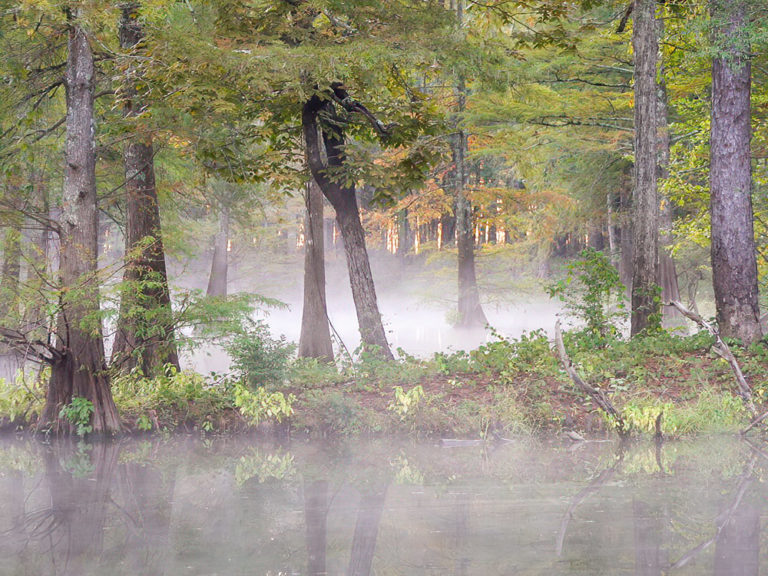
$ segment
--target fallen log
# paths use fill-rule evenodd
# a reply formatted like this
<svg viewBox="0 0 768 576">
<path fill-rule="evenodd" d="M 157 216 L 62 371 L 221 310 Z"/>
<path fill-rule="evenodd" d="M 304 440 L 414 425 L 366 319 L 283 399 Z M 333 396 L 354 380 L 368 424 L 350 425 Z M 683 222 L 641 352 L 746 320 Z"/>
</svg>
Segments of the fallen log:
<svg viewBox="0 0 768 576">
<path fill-rule="evenodd" d="M 751 388 L 746 380 L 736 359 L 727 344 L 720 336 L 719 329 L 716 325 L 711 324 L 698 314 L 687 309 L 679 301 L 672 301 L 668 304 L 673 306 L 685 316 L 703 328 L 716 339 L 713 349 L 717 354 L 728 362 L 736 378 L 738 393 L 754 421 L 745 431 L 745 432 L 758 423 L 757 412 L 753 402 Z"/>
<path fill-rule="evenodd" d="M 557 348 L 561 362 L 566 372 L 577 387 L 589 396 L 605 414 L 615 422 L 619 436 L 623 438 L 627 436 L 629 431 L 623 419 L 603 391 L 590 385 L 581 378 L 576 371 L 566 351 L 562 336 L 560 321 L 558 320 L 555 327 L 555 339 Z"/>
</svg>

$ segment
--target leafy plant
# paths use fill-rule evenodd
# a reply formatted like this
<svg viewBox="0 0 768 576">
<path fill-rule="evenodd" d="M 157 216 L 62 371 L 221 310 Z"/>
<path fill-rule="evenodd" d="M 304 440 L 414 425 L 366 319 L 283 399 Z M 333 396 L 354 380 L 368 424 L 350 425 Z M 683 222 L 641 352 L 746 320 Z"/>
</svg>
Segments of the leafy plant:
<svg viewBox="0 0 768 576">
<path fill-rule="evenodd" d="M 551 298 L 557 297 L 563 302 L 567 311 L 585 324 L 585 332 L 601 341 L 610 336 L 615 336 L 618 332 L 615 321 L 626 318 L 624 286 L 621 282 L 618 272 L 605 254 L 592 248 L 587 248 L 581 251 L 579 260 L 567 266 L 567 274 L 565 278 L 546 287 Z"/>
<path fill-rule="evenodd" d="M 422 385 L 418 385 L 405 392 L 401 386 L 395 386 L 394 391 L 395 397 L 394 402 L 389 405 L 388 409 L 394 412 L 404 421 L 409 413 L 413 413 L 425 395 Z"/>
<path fill-rule="evenodd" d="M 76 428 L 76 432 L 78 436 L 83 436 L 93 431 L 90 421 L 94 411 L 93 403 L 88 399 L 81 397 L 73 397 L 71 403 L 62 407 L 59 414 L 59 418 L 66 420 Z"/>
<path fill-rule="evenodd" d="M 253 392 L 241 384 L 236 384 L 234 390 L 234 403 L 244 417 L 249 420 L 251 424 L 257 424 L 266 418 L 270 418 L 280 422 L 284 418 L 293 415 L 292 403 L 297 399 L 290 393 L 287 397 L 281 392 L 268 392 L 263 388 L 258 388 Z"/>
<path fill-rule="evenodd" d="M 276 339 L 271 336 L 266 325 L 260 321 L 250 321 L 243 331 L 232 336 L 230 340 L 225 347 L 232 359 L 232 364 L 237 376 L 252 389 L 267 385 L 280 385 L 284 380 L 288 371 L 289 361 L 295 351 L 295 345 L 286 341 L 285 337 Z"/>
</svg>

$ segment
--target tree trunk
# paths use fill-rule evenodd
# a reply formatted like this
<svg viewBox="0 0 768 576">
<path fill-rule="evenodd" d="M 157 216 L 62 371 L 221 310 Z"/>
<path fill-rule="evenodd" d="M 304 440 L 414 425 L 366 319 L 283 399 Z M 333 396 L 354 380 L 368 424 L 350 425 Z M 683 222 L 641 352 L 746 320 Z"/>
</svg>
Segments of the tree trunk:
<svg viewBox="0 0 768 576">
<path fill-rule="evenodd" d="M 750 160 L 751 118 L 750 109 L 751 71 L 747 33 L 746 1 L 742 0 L 712 0 L 713 43 L 719 51 L 712 64 L 712 102 L 710 156 L 711 261 L 718 323 L 723 336 L 738 338 L 747 345 L 759 339 L 762 335 L 759 319 L 757 273 L 751 194 L 751 167 Z"/>
<path fill-rule="evenodd" d="M 125 146 L 124 153 L 126 214 L 125 245 L 126 266 L 124 271 L 120 310 L 111 363 L 119 363 L 121 369 L 128 371 L 138 366 L 146 376 L 162 373 L 165 363 L 180 368 L 173 332 L 173 320 L 162 236 L 154 169 L 154 153 L 151 135 L 139 133 L 135 124 L 128 128 L 137 132 Z M 121 49 L 134 50 L 144 36 L 137 18 L 138 3 L 121 4 L 122 14 L 119 33 Z M 139 91 L 134 85 L 143 81 L 134 68 L 129 66 L 126 76 L 126 89 L 124 104 L 124 115 L 131 120 L 146 112 L 146 106 L 140 102 Z"/>
<path fill-rule="evenodd" d="M 316 358 L 326 362 L 333 362 L 333 350 L 330 335 L 326 301 L 326 286 L 324 252 L 323 215 L 323 196 L 315 180 L 310 180 L 306 186 L 305 250 L 304 271 L 304 292 L 302 322 L 298 353 L 299 357 L 308 358 Z"/>
<path fill-rule="evenodd" d="M 481 304 L 476 276 L 472 209 L 471 202 L 466 196 L 466 188 L 468 172 L 466 165 L 467 135 L 461 128 L 457 128 L 452 141 L 452 152 L 454 168 L 453 185 L 456 202 L 456 237 L 458 252 L 458 319 L 456 325 L 460 327 L 484 327 L 488 322 Z M 458 111 L 459 115 L 464 111 L 466 95 L 464 79 L 460 78 L 457 87 Z M 459 3 L 458 17 L 460 26 L 462 17 L 461 3 Z"/>
<path fill-rule="evenodd" d="M 660 194 L 660 222 L 659 277 L 662 290 L 662 302 L 680 301 L 680 293 L 675 262 L 670 252 L 674 241 L 672 232 L 674 221 L 673 207 L 669 198 L 666 194 Z M 657 90 L 658 97 L 657 104 L 658 138 L 658 179 L 663 182 L 669 178 L 670 152 L 670 136 L 668 116 L 668 102 L 664 62 L 660 54 L 660 66 Z M 664 306 L 663 311 L 665 323 L 673 326 L 683 319 L 677 308 L 670 306 Z M 665 21 L 663 12 L 657 20 L 657 32 L 659 41 L 663 41 L 665 33 Z M 664 10 L 663 6 L 659 9 Z"/>
<path fill-rule="evenodd" d="M 635 0 L 633 37 L 635 80 L 634 88 L 635 104 L 634 120 L 635 134 L 635 182 L 632 206 L 633 222 L 633 269 L 631 307 L 631 336 L 636 335 L 651 327 L 660 310 L 658 287 L 658 255 L 659 211 L 657 188 L 657 169 L 656 66 L 658 47 L 655 19 L 656 0 Z"/>
<path fill-rule="evenodd" d="M 365 243 L 365 234 L 360 219 L 354 187 L 343 184 L 329 177 L 327 169 L 344 170 L 344 138 L 343 127 L 338 124 L 321 129 L 318 123 L 318 116 L 322 113 L 330 119 L 336 119 L 335 105 L 329 100 L 323 100 L 314 95 L 303 107 L 302 122 L 308 162 L 313 177 L 336 212 L 336 219 L 343 239 L 353 297 L 357 315 L 362 344 L 387 359 L 393 359 L 386 337 L 378 306 L 376 293 Z M 335 86 L 336 96 L 343 100 L 349 96 L 340 88 Z M 324 148 L 326 161 L 323 160 L 322 148 Z M 322 144 L 319 138 L 322 133 Z"/>
<path fill-rule="evenodd" d="M 219 230 L 214 239 L 214 250 L 211 269 L 207 291 L 208 296 L 227 297 L 228 254 L 229 222 L 229 211 L 228 207 L 222 206 L 219 213 Z"/>
<path fill-rule="evenodd" d="M 86 34 L 73 15 L 69 24 L 68 55 L 64 82 L 66 90 L 67 128 L 64 183 L 62 193 L 60 276 L 62 288 L 61 309 L 57 324 L 58 349 L 61 355 L 53 364 L 43 419 L 44 423 L 58 423 L 59 408 L 70 403 L 73 397 L 82 397 L 92 402 L 94 410 L 91 423 L 94 433 L 113 433 L 121 430 L 106 371 L 100 314 L 97 272 L 97 220 L 93 102 L 94 94 L 94 69 L 92 53 Z"/>
<path fill-rule="evenodd" d="M 353 298 L 355 304 L 361 339 L 364 344 L 372 345 L 381 351 L 385 357 L 392 358 L 378 308 L 377 299 L 365 243 L 365 233 L 360 220 L 356 199 L 354 195 L 349 195 L 341 198 L 334 206 L 336 213 L 336 218 L 343 238 Z"/>
</svg>

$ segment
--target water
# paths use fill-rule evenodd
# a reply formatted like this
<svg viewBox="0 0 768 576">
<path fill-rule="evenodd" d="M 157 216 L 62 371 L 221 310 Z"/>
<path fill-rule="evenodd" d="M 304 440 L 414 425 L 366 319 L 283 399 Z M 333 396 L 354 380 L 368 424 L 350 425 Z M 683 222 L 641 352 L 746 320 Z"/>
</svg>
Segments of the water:
<svg viewBox="0 0 768 576">
<path fill-rule="evenodd" d="M 206 441 L 182 438 L 89 445 L 12 440 L 0 441 L 0 575 L 291 575 L 295 574 L 458 575 L 649 575 L 674 574 L 754 575 L 768 567 L 763 531 L 767 518 L 765 475 L 768 459 L 742 441 L 718 437 L 663 445 L 637 444 L 622 450 L 612 442 L 577 445 L 524 439 L 501 445 L 444 446 L 437 442 L 265 443 L 246 438 Z"/>
</svg>

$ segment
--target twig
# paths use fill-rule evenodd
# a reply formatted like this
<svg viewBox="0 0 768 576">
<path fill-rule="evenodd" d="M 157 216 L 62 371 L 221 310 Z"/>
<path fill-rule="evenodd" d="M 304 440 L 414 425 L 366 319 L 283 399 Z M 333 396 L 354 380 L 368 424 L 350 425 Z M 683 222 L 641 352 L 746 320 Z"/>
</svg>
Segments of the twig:
<svg viewBox="0 0 768 576">
<path fill-rule="evenodd" d="M 672 301 L 668 304 L 673 306 L 677 309 L 686 317 L 693 321 L 706 330 L 715 338 L 714 351 L 729 363 L 736 378 L 739 396 L 743 399 L 746 407 L 753 419 L 757 418 L 757 411 L 754 405 L 752 397 L 751 389 L 745 378 L 735 357 L 728 346 L 721 337 L 718 327 L 709 323 L 699 315 L 687 309 L 679 301 Z"/>
<path fill-rule="evenodd" d="M 591 397 L 600 408 L 610 417 L 615 421 L 619 435 L 622 439 L 627 436 L 628 430 L 622 417 L 614 407 L 603 391 L 586 383 L 577 373 L 565 349 L 560 322 L 558 319 L 555 328 L 555 338 L 557 347 L 561 362 L 566 372 L 574 383 L 584 392 Z"/>
</svg>

